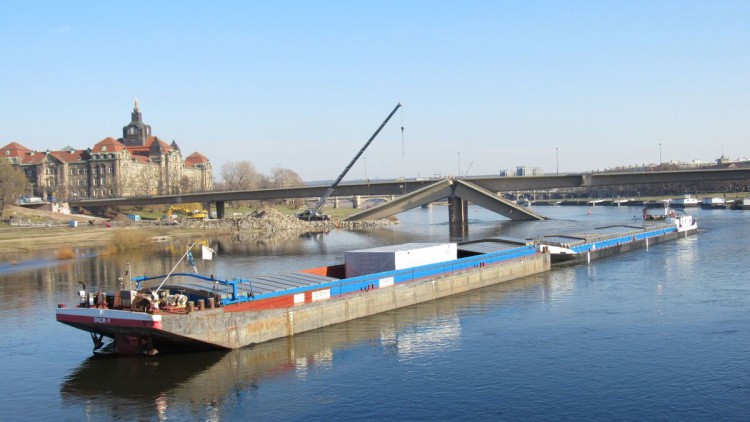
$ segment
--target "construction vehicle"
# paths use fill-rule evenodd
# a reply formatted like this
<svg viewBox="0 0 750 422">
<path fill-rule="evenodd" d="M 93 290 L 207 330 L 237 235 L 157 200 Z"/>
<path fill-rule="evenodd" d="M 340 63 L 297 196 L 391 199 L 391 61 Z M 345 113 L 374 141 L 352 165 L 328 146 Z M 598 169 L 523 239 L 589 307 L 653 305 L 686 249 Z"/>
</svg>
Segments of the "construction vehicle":
<svg viewBox="0 0 750 422">
<path fill-rule="evenodd" d="M 330 216 L 322 213 L 318 211 L 314 211 L 314 209 L 307 209 L 301 212 L 296 215 L 298 219 L 309 221 L 325 221 L 330 220 Z"/>
<path fill-rule="evenodd" d="M 175 204 L 170 206 L 166 213 L 162 216 L 162 220 L 171 220 L 177 218 L 175 213 L 179 212 L 185 215 L 189 218 L 194 219 L 208 219 L 210 215 L 208 211 L 196 209 L 197 210 L 191 210 L 183 205 Z"/>
<path fill-rule="evenodd" d="M 313 207 L 297 214 L 297 218 L 308 221 L 313 221 L 330 220 L 330 216 L 321 213 L 320 210 L 336 187 L 352 167 L 374 139 L 395 113 L 401 106 L 399 102 L 387 117 L 364 145 L 358 152 L 342 172 Z M 403 133 L 403 127 L 401 129 Z"/>
</svg>

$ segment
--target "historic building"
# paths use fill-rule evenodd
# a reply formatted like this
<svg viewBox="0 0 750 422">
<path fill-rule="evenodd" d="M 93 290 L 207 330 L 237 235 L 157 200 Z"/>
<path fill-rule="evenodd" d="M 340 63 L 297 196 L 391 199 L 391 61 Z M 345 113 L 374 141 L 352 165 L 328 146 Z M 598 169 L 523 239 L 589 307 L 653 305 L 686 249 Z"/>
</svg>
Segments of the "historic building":
<svg viewBox="0 0 750 422">
<path fill-rule="evenodd" d="M 33 151 L 15 142 L 2 147 L 0 154 L 24 171 L 31 184 L 27 195 L 62 201 L 83 198 L 127 197 L 207 191 L 213 189 L 212 167 L 208 158 L 196 151 L 183 159 L 180 149 L 174 141 L 170 144 L 151 134 L 151 126 L 143 123 L 142 116 L 136 99 L 129 125 L 123 126 L 123 137 L 119 139 L 107 137 L 88 149 L 75 149 L 70 146 L 57 151 Z"/>
</svg>

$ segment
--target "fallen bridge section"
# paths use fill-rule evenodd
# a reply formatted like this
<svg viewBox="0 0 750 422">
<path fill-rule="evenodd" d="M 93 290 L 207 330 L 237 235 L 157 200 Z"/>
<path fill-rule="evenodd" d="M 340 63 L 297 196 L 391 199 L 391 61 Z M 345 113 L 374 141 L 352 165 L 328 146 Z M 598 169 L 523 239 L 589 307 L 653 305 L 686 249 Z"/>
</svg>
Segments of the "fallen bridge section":
<svg viewBox="0 0 750 422">
<path fill-rule="evenodd" d="M 344 221 L 373 220 L 384 218 L 421 206 L 447 198 L 449 202 L 449 219 L 452 224 L 460 223 L 464 225 L 467 221 L 466 207 L 469 202 L 475 204 L 513 220 L 546 220 L 544 216 L 522 206 L 498 196 L 492 192 L 471 183 L 458 179 L 444 179 L 391 201 L 347 217 Z"/>
</svg>

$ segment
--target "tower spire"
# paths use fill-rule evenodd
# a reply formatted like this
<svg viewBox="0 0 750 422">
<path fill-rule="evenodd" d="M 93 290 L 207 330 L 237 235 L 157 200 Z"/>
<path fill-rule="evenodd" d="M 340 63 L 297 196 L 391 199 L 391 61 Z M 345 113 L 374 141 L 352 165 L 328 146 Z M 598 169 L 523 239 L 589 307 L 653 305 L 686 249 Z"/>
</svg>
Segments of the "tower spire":
<svg viewBox="0 0 750 422">
<path fill-rule="evenodd" d="M 123 143 L 127 146 L 143 146 L 151 135 L 151 126 L 143 123 L 139 104 L 137 98 L 134 101 L 134 108 L 131 114 L 131 122 L 123 128 Z"/>
</svg>

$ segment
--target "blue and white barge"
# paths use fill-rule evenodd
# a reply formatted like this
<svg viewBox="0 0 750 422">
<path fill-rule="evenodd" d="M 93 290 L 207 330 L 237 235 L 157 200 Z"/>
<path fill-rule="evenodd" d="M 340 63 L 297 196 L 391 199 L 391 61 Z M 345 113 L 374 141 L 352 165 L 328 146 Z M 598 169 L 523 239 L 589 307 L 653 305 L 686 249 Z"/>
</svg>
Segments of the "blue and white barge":
<svg viewBox="0 0 750 422">
<path fill-rule="evenodd" d="M 691 215 L 680 215 L 673 214 L 662 222 L 649 224 L 647 223 L 642 226 L 628 225 L 615 225 L 597 228 L 591 233 L 557 234 L 545 236 L 537 242 L 541 251 L 548 251 L 551 255 L 553 265 L 567 265 L 588 262 L 592 260 L 625 252 L 681 237 L 685 237 L 696 234 L 698 229 L 696 220 Z"/>
</svg>

